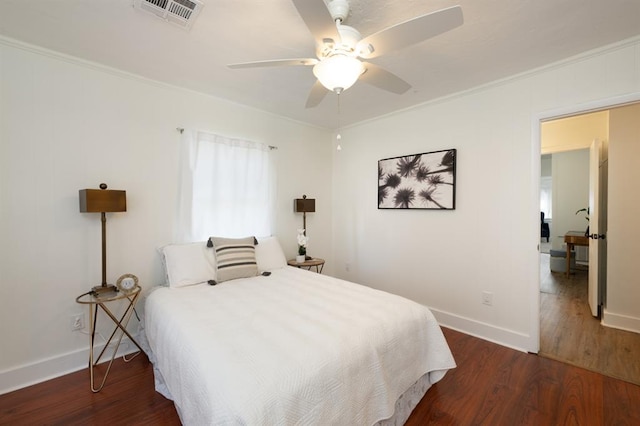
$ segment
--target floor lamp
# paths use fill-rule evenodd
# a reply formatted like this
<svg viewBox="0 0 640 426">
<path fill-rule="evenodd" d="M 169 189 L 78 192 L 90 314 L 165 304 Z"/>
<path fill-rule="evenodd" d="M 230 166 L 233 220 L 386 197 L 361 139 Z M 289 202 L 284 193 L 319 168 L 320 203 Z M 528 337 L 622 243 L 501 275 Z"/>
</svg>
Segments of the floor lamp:
<svg viewBox="0 0 640 426">
<path fill-rule="evenodd" d="M 107 284 L 106 279 L 106 212 L 126 212 L 126 191 L 122 190 L 107 190 L 107 184 L 101 183 L 98 189 L 87 189 L 79 190 L 79 202 L 80 212 L 101 213 L 102 233 L 102 280 L 101 285 L 92 287 L 93 294 L 97 295 L 106 292 L 113 291 L 117 291 L 117 287 L 112 284 Z"/>
</svg>

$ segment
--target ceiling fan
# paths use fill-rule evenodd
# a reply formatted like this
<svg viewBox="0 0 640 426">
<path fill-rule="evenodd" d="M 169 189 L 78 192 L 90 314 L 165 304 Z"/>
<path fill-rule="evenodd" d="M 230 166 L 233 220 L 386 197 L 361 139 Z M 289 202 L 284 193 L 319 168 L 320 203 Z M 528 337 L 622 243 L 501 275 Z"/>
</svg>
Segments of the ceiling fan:
<svg viewBox="0 0 640 426">
<path fill-rule="evenodd" d="M 326 6 L 323 0 L 292 0 L 298 12 L 316 40 L 316 58 L 301 58 L 269 60 L 227 65 L 233 69 L 282 66 L 313 66 L 313 73 L 318 79 L 312 88 L 306 103 L 307 108 L 315 107 L 324 99 L 328 90 L 339 94 L 353 85 L 358 79 L 381 89 L 398 94 L 404 93 L 412 86 L 408 83 L 392 73 L 372 63 L 361 60 L 375 58 L 391 51 L 401 49 L 435 36 L 462 25 L 463 21 L 461 6 L 455 6 L 419 16 L 384 29 L 364 38 L 355 28 L 343 24 L 349 13 L 349 0 L 330 0 Z"/>
</svg>

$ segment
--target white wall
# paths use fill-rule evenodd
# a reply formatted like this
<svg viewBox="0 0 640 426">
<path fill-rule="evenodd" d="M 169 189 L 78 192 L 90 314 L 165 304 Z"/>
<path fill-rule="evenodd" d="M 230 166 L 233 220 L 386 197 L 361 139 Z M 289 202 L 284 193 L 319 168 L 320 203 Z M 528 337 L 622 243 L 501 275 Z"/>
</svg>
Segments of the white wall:
<svg viewBox="0 0 640 426">
<path fill-rule="evenodd" d="M 554 231 L 552 218 L 553 216 L 553 201 L 552 194 L 553 196 L 552 162 L 551 154 L 541 155 L 540 174 L 540 211 L 545 213 L 544 220 L 549 226 L 549 237 L 543 241 L 551 242 L 550 238 Z"/>
<path fill-rule="evenodd" d="M 293 212 L 293 199 L 306 194 L 317 199 L 317 212 L 307 217 L 311 237 L 309 251 L 327 259 L 326 272 L 332 271 L 332 199 L 331 195 L 332 151 L 329 132 L 228 102 L 159 84 L 3 39 L 0 43 L 0 325 L 0 392 L 87 366 L 89 336 L 70 330 L 70 316 L 88 309 L 74 302 L 76 297 L 100 282 L 100 216 L 78 212 L 78 190 L 107 182 L 110 188 L 127 190 L 127 213 L 107 214 L 108 280 L 113 283 L 122 273 L 136 273 L 144 289 L 163 281 L 157 247 L 171 242 L 176 208 L 178 141 L 177 127 L 195 128 L 276 145 L 278 172 L 277 226 L 275 232 L 289 257 L 295 254 L 296 228 L 301 227 L 302 217 Z M 111 330 L 104 326 L 103 335 Z"/>
<path fill-rule="evenodd" d="M 539 242 L 539 207 L 538 184 L 540 169 L 539 121 L 605 99 L 640 92 L 640 42 L 636 39 L 607 49 L 595 52 L 553 66 L 345 129 L 342 133 L 342 152 L 335 154 L 334 195 L 334 220 L 334 250 L 337 272 L 340 276 L 406 296 L 431 307 L 441 323 L 514 347 L 534 351 L 539 347 L 539 276 L 537 246 Z M 390 157 L 438 150 L 457 147 L 457 206 L 455 211 L 376 210 L 377 160 Z M 493 306 L 482 305 L 482 291 L 494 292 Z"/>
<path fill-rule="evenodd" d="M 77 191 L 104 182 L 128 192 L 128 212 L 109 215 L 109 280 L 127 272 L 136 273 L 145 287 L 161 282 L 162 274 L 155 248 L 170 241 L 175 210 L 177 138 L 176 127 L 192 127 L 278 145 L 279 185 L 277 233 L 290 257 L 295 249 L 294 234 L 302 219 L 292 212 L 292 200 L 304 193 L 317 199 L 317 212 L 307 218 L 311 234 L 310 251 L 329 260 L 326 271 L 408 297 L 431 307 L 443 324 L 516 348 L 537 351 L 539 210 L 538 183 L 540 172 L 538 117 L 613 97 L 640 92 L 640 43 L 637 39 L 533 72 L 342 130 L 342 152 L 332 150 L 327 132 L 221 100 L 161 85 L 51 54 L 21 48 L 6 39 L 0 45 L 0 238 L 0 325 L 0 380 L 3 390 L 86 366 L 87 336 L 69 331 L 70 315 L 84 310 L 73 299 L 96 283 L 100 275 L 99 218 L 77 212 Z M 457 205 L 456 211 L 377 211 L 377 161 L 383 158 L 449 148 L 458 148 Z M 481 291 L 493 291 L 493 306 L 481 305 Z"/>
<path fill-rule="evenodd" d="M 610 326 L 640 332 L 640 281 L 635 263 L 640 252 L 640 222 L 637 215 L 640 210 L 640 169 L 637 162 L 640 157 L 640 103 L 630 106 L 612 109 L 610 114 L 608 194 L 607 275 L 606 303 L 603 315 L 603 323 Z"/>
<path fill-rule="evenodd" d="M 608 110 L 590 113 L 557 119 L 542 123 L 541 128 L 541 153 L 546 154 L 581 149 L 588 149 L 594 138 L 605 141 L 608 137 Z"/>
<path fill-rule="evenodd" d="M 541 177 L 547 177 L 551 178 L 552 176 L 552 166 L 551 155 L 549 154 L 547 155 L 542 155 L 541 158 L 541 174 L 540 172 Z"/>
<path fill-rule="evenodd" d="M 589 195 L 589 160 L 590 154 L 588 148 L 552 154 L 552 172 L 553 178 L 552 189 L 553 228 L 550 240 L 553 250 L 563 250 L 564 236 L 568 231 L 585 231 L 589 223 L 585 218 L 585 213 L 575 214 L 578 210 L 588 207 Z"/>
</svg>

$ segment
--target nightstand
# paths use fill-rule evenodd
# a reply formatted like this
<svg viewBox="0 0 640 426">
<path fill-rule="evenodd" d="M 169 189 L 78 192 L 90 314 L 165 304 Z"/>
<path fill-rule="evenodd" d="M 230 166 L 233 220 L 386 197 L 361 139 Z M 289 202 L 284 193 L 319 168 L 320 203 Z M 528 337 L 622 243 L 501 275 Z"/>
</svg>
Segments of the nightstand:
<svg viewBox="0 0 640 426">
<path fill-rule="evenodd" d="M 86 293 L 81 295 L 76 298 L 76 303 L 89 305 L 90 335 L 90 346 L 89 361 L 91 388 L 92 392 L 98 392 L 103 388 L 109 373 L 112 364 L 124 335 L 126 334 L 133 343 L 138 347 L 139 351 L 130 358 L 123 357 L 124 362 L 129 362 L 143 350 L 126 329 L 128 323 L 133 312 L 142 288 L 137 285 L 129 291 L 109 292 L 105 292 L 97 295 L 91 292 Z M 99 355 L 95 359 L 94 354 L 95 337 L 98 313 L 100 309 L 112 320 L 115 325 L 114 329 Z M 94 384 L 94 367 L 99 363 L 100 359 L 116 334 L 120 330 L 118 339 L 100 386 L 96 388 Z M 107 306 L 107 304 L 120 300 L 127 301 L 126 309 L 119 319 L 115 316 Z"/>
<path fill-rule="evenodd" d="M 313 258 L 300 263 L 296 262 L 296 260 L 292 259 L 287 262 L 289 266 L 294 266 L 300 268 L 305 268 L 310 271 L 312 267 L 315 267 L 317 273 L 322 273 L 323 267 L 325 263 L 324 259 L 317 258 Z"/>
</svg>

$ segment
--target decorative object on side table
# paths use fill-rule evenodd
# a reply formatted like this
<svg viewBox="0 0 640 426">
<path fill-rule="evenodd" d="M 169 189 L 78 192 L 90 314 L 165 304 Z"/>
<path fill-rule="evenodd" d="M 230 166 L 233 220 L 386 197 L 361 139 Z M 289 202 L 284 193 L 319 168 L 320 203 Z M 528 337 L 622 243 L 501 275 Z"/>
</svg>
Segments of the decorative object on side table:
<svg viewBox="0 0 640 426">
<path fill-rule="evenodd" d="M 306 258 L 306 245 L 308 241 L 308 237 L 305 234 L 305 229 L 298 229 L 297 239 L 298 247 L 298 253 L 296 257 L 296 262 L 301 263 L 305 262 Z"/>
<path fill-rule="evenodd" d="M 116 286 L 120 292 L 131 292 L 134 288 L 138 286 L 138 279 L 135 275 L 131 274 L 125 274 L 117 279 Z"/>
<path fill-rule="evenodd" d="M 578 213 L 585 212 L 585 219 L 587 220 L 588 224 L 588 225 L 585 232 L 585 236 L 589 236 L 589 208 L 587 207 L 588 208 L 584 208 L 577 210 L 575 214 L 577 215 Z"/>
<path fill-rule="evenodd" d="M 92 292 L 98 294 L 105 292 L 112 292 L 117 291 L 117 287 L 112 284 L 107 284 L 106 279 L 106 212 L 126 212 L 126 191 L 120 190 L 107 190 L 107 184 L 101 183 L 99 189 L 87 189 L 79 190 L 79 207 L 81 212 L 101 213 L 102 231 L 102 280 L 101 285 L 93 287 Z"/>
<path fill-rule="evenodd" d="M 455 209 L 455 184 L 457 149 L 452 149 L 384 159 L 378 161 L 378 209 L 428 209 L 451 210 Z"/>
</svg>

